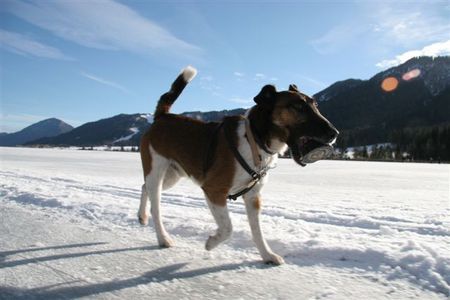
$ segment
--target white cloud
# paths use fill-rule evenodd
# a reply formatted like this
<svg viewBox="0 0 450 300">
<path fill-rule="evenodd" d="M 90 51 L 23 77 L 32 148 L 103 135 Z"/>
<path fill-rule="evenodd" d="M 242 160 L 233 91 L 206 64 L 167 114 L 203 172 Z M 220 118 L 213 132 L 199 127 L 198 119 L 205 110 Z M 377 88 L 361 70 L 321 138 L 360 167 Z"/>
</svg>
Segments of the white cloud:
<svg viewBox="0 0 450 300">
<path fill-rule="evenodd" d="M 401 64 L 414 57 L 423 56 L 443 56 L 450 55 L 450 40 L 446 40 L 448 41 L 435 43 L 424 47 L 420 50 L 411 50 L 396 56 L 394 59 L 390 59 L 384 60 L 376 64 L 376 66 L 383 69 L 395 66 Z"/>
<path fill-rule="evenodd" d="M 201 76 L 199 83 L 200 88 L 208 92 L 210 92 L 211 95 L 215 97 L 222 97 L 221 91 L 222 89 L 222 87 L 216 84 L 215 81 L 214 77 L 210 76 L 211 75 Z"/>
<path fill-rule="evenodd" d="M 84 77 L 99 83 L 112 87 L 121 91 L 125 93 L 130 94 L 130 91 L 124 87 L 114 82 L 107 80 L 106 80 L 95 75 L 89 74 L 90 73 L 81 72 L 81 75 Z"/>
<path fill-rule="evenodd" d="M 332 28 L 330 30 L 320 37 L 309 42 L 317 52 L 321 54 L 331 54 L 337 52 L 346 47 L 348 47 L 351 42 L 355 40 L 363 33 L 368 29 L 361 26 L 354 26 L 351 24 L 342 24 L 344 25 L 339 25 Z"/>
<path fill-rule="evenodd" d="M 245 75 L 243 73 L 239 72 L 235 71 L 237 72 L 232 73 L 237 77 L 242 77 Z"/>
<path fill-rule="evenodd" d="M 310 41 L 311 46 L 319 53 L 324 55 L 333 54 L 342 51 L 387 51 L 400 47 L 412 48 L 421 45 L 447 39 L 450 31 L 450 25 L 448 14 L 442 13 L 445 8 L 442 1 L 397 1 L 383 2 L 381 6 L 379 1 L 356 1 L 354 9 L 358 11 L 355 17 L 343 19 L 341 23 L 335 25 L 322 35 Z"/>
<path fill-rule="evenodd" d="M 107 50 L 124 50 L 136 53 L 147 54 L 157 50 L 181 56 L 188 56 L 197 55 L 202 52 L 199 48 L 176 37 L 166 29 L 145 18 L 135 11 L 128 7 L 112 0 L 97 0 L 93 1 L 33 1 L 29 2 L 19 1 L 9 1 L 3 6 L 5 10 L 25 20 L 30 23 L 47 30 L 59 37 L 86 47 Z"/>
<path fill-rule="evenodd" d="M 240 104 L 249 104 L 253 103 L 253 100 L 245 98 L 239 97 L 231 97 L 233 98 L 229 98 L 229 101 Z"/>
<path fill-rule="evenodd" d="M 314 78 L 302 75 L 298 75 L 298 76 L 301 80 L 300 84 L 298 87 L 301 91 L 302 89 L 302 82 L 306 82 L 311 86 L 318 89 L 323 89 L 327 87 L 327 84 L 321 81 Z"/>
<path fill-rule="evenodd" d="M 438 2 L 429 2 L 396 3 L 392 2 L 388 5 L 382 6 L 378 9 L 369 8 L 374 22 L 373 31 L 375 34 L 374 38 L 383 40 L 385 44 L 394 44 L 411 47 L 420 43 L 428 43 L 447 38 L 450 31 L 450 24 L 447 17 L 442 14 L 442 5 Z"/>
<path fill-rule="evenodd" d="M 26 36 L 16 33 L 0 29 L 0 46 L 6 50 L 18 54 L 28 56 L 32 56 L 50 59 L 61 60 L 73 60 L 73 59 L 63 54 L 59 49 L 49 46 L 45 45 L 30 38 Z"/>
<path fill-rule="evenodd" d="M 208 75 L 209 76 L 203 76 L 199 79 L 202 81 L 212 82 L 213 81 L 213 77 Z"/>
<path fill-rule="evenodd" d="M 266 79 L 268 77 L 264 74 L 260 73 L 256 73 L 254 79 L 254 80 L 258 80 L 257 81 Z"/>
</svg>

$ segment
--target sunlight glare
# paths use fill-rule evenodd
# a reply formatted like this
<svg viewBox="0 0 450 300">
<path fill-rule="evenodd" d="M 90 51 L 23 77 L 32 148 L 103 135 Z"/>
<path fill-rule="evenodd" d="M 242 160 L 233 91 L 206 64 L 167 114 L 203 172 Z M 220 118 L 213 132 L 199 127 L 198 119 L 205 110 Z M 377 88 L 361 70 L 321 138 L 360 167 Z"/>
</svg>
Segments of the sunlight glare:
<svg viewBox="0 0 450 300">
<path fill-rule="evenodd" d="M 397 87 L 399 82 L 398 81 L 395 77 L 386 77 L 382 82 L 381 87 L 384 91 L 389 92 L 394 91 Z"/>
<path fill-rule="evenodd" d="M 402 79 L 406 81 L 408 81 L 419 76 L 421 73 L 422 72 L 418 69 L 416 68 L 412 70 L 411 70 L 404 74 L 403 73 Z"/>
</svg>

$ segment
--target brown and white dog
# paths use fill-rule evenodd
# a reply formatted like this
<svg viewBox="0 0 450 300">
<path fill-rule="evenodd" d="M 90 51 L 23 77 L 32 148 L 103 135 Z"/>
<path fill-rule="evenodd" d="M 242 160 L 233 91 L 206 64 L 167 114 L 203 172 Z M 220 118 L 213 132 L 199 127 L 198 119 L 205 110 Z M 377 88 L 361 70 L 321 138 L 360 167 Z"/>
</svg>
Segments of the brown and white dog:
<svg viewBox="0 0 450 300">
<path fill-rule="evenodd" d="M 247 113 L 245 117 L 226 117 L 223 122 L 224 126 L 220 126 L 216 123 L 209 123 L 169 113 L 169 109 L 185 87 L 196 76 L 196 70 L 188 65 L 174 81 L 169 91 L 161 96 L 154 114 L 154 122 L 142 138 L 140 148 L 145 182 L 142 187 L 141 201 L 138 216 L 141 224 L 146 225 L 151 211 L 158 242 L 161 247 L 170 247 L 175 244 L 163 226 L 160 211 L 160 199 L 161 191 L 170 188 L 182 177 L 188 176 L 203 189 L 209 207 L 218 227 L 216 233 L 208 238 L 205 248 L 211 250 L 230 237 L 232 232 L 232 225 L 227 207 L 228 196 L 243 190 L 252 182 L 256 184 L 243 195 L 253 239 L 264 261 L 278 265 L 284 262 L 282 257 L 274 253 L 265 241 L 260 227 L 259 216 L 262 201 L 260 191 L 267 180 L 267 176 L 255 182 L 236 157 L 232 149 L 231 143 L 249 166 L 258 173 L 264 174 L 277 159 L 279 153 L 283 153 L 288 147 L 298 150 L 307 140 L 312 139 L 326 144 L 332 142 L 337 136 L 338 132 L 328 120 L 321 115 L 314 100 L 298 91 L 296 85 L 290 85 L 289 90 L 277 92 L 274 86 L 267 84 L 253 100 L 257 103 Z M 301 151 L 292 151 L 294 160 L 298 163 L 302 162 Z M 259 143 L 251 143 L 249 135 L 253 137 Z M 259 162 L 254 156 L 259 155 Z M 148 198 L 151 204 L 150 210 Z"/>
</svg>

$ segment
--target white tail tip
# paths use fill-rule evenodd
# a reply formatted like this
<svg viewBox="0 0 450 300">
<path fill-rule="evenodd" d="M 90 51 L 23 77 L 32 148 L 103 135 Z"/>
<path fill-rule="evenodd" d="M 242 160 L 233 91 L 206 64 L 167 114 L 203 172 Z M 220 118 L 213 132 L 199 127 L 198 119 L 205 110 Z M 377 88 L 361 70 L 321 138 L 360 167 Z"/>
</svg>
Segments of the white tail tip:
<svg viewBox="0 0 450 300">
<path fill-rule="evenodd" d="M 196 75 L 197 74 L 197 70 L 193 67 L 192 66 L 188 66 L 182 70 L 182 74 L 184 79 L 186 82 L 190 82 Z"/>
</svg>

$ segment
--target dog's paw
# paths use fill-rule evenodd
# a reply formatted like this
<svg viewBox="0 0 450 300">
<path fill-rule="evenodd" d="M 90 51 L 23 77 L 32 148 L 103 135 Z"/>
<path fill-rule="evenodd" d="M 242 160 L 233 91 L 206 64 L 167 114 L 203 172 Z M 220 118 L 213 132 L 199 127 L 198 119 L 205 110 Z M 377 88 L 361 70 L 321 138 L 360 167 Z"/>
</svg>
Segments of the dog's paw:
<svg viewBox="0 0 450 300">
<path fill-rule="evenodd" d="M 220 241 L 217 237 L 218 236 L 209 236 L 208 240 L 206 241 L 205 248 L 208 252 L 209 251 L 213 249 L 219 245 Z"/>
<path fill-rule="evenodd" d="M 268 256 L 264 258 L 264 263 L 272 265 L 281 265 L 285 263 L 283 258 L 280 256 L 274 253 L 271 253 L 267 255 Z"/>
<path fill-rule="evenodd" d="M 138 215 L 138 219 L 140 224 L 143 225 L 148 225 L 148 218 L 149 220 L 148 216 L 146 216 L 142 217 Z"/>
<path fill-rule="evenodd" d="M 169 237 L 165 237 L 163 238 L 158 242 L 160 247 L 163 248 L 169 248 L 175 246 L 175 242 Z"/>
</svg>

